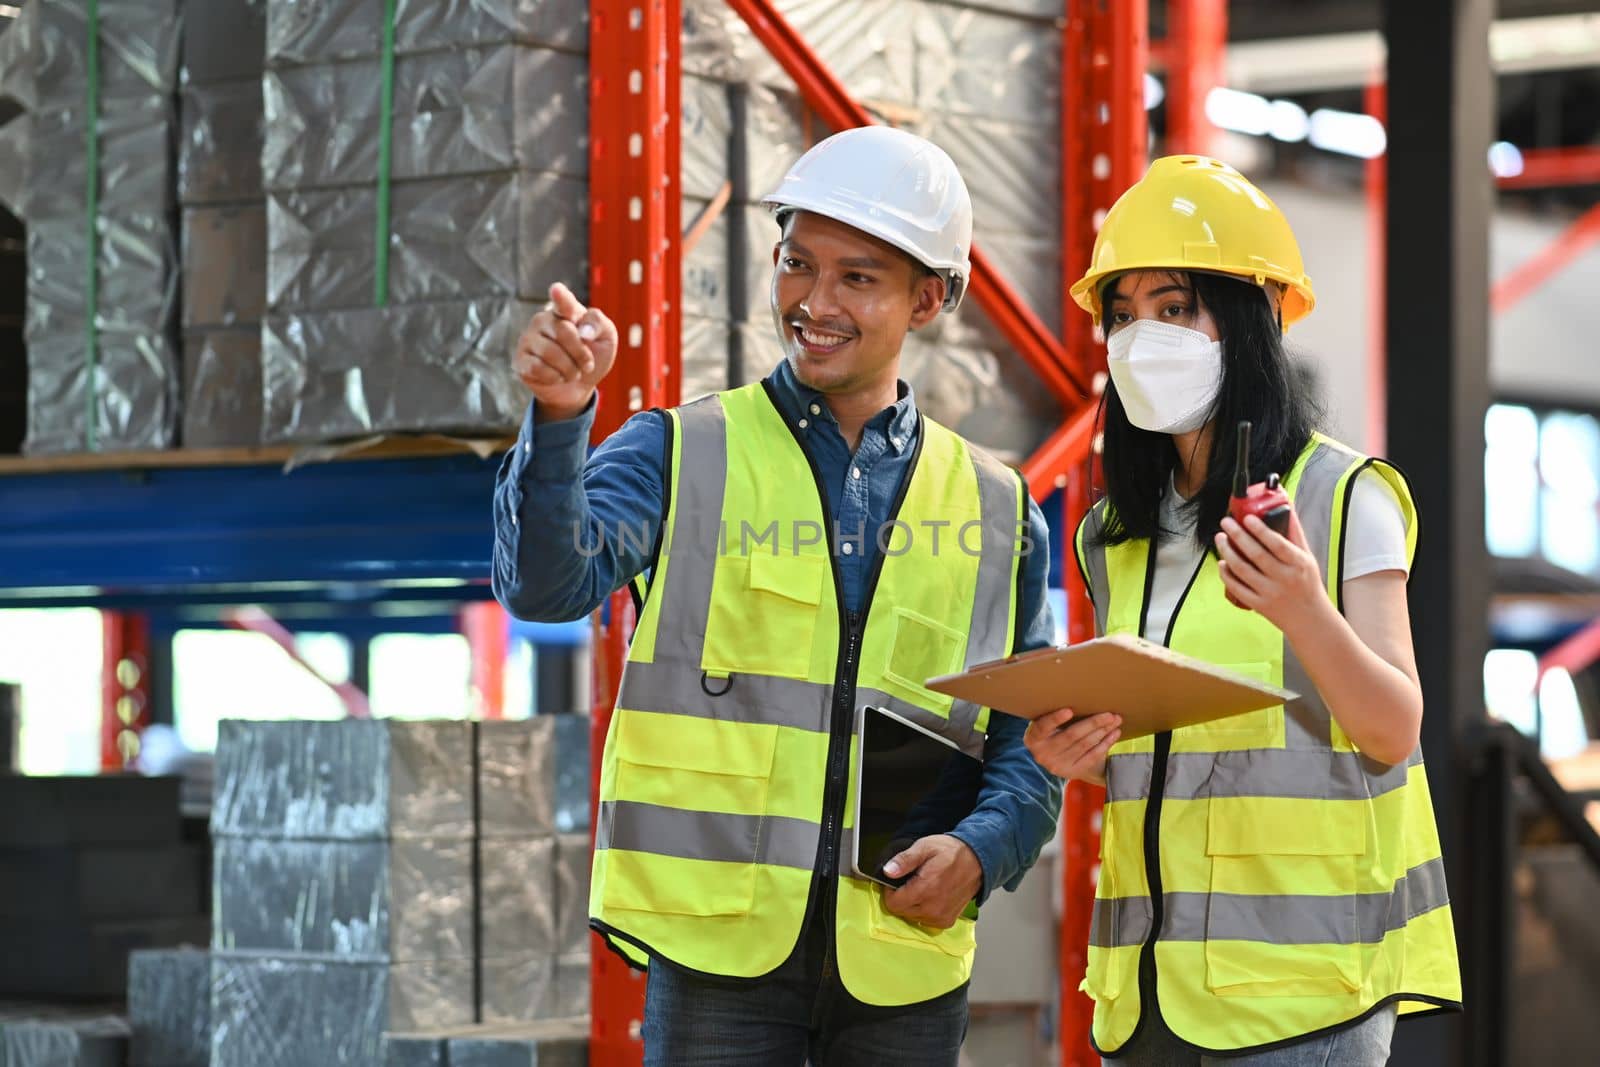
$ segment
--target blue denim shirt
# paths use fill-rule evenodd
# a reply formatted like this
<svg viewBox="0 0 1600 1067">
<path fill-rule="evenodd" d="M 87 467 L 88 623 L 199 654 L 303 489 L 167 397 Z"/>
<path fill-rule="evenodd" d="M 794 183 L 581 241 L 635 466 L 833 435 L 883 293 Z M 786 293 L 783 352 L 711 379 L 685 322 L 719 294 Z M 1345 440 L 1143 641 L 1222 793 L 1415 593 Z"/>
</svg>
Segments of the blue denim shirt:
<svg viewBox="0 0 1600 1067">
<path fill-rule="evenodd" d="M 540 424 L 531 404 L 517 442 L 499 469 L 495 498 L 494 595 L 517 618 L 550 622 L 579 619 L 648 568 L 657 531 L 664 520 L 663 462 L 667 430 L 660 413 L 637 413 L 585 458 L 595 408 L 569 420 Z M 853 455 L 822 395 L 800 384 L 785 360 L 769 377 L 782 413 L 798 430 L 822 477 L 840 534 L 834 540 L 847 611 L 859 611 L 877 551 L 876 537 L 909 470 L 918 423 L 912 390 L 902 381 L 899 401 L 870 420 Z M 1061 802 L 1061 781 L 1042 769 L 1023 745 L 1024 719 L 992 712 L 985 750 L 983 780 L 976 809 L 952 833 L 974 851 L 984 872 L 980 904 L 995 885 L 1014 890 L 1053 834 Z M 1029 500 L 1029 523 L 1033 549 L 1023 562 L 1020 651 L 1052 644 L 1056 628 L 1046 592 L 1050 535 L 1041 511 Z M 643 531 L 643 535 L 595 538 L 594 531 Z"/>
</svg>

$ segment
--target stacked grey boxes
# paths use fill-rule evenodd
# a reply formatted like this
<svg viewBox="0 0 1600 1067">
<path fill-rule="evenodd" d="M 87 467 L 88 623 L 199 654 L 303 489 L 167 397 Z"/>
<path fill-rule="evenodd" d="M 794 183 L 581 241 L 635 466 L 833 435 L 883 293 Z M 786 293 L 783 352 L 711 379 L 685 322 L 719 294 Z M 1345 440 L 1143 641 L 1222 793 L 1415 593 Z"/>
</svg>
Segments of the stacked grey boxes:
<svg viewBox="0 0 1600 1067">
<path fill-rule="evenodd" d="M 27 214 L 29 270 L 25 330 L 29 363 L 27 453 L 51 453 L 165 448 L 172 443 L 176 428 L 179 372 L 174 334 L 177 285 L 177 244 L 173 218 L 174 98 L 179 39 L 178 0 L 132 0 L 100 5 L 97 32 L 91 31 L 88 0 L 34 0 L 38 7 L 32 51 L 35 104 L 31 114 Z M 99 48 L 98 102 L 89 99 L 91 42 Z M 92 131 L 99 162 L 91 175 L 88 148 Z M 96 267 L 98 287 L 89 285 L 91 264 Z M 99 200 L 91 214 L 90 181 Z M 99 337 L 89 337 L 92 318 Z"/>
<path fill-rule="evenodd" d="M 851 3 L 778 0 L 777 7 L 834 73 L 879 118 L 929 138 L 949 152 L 962 171 L 975 203 L 975 242 L 1051 330 L 1062 322 L 1059 57 L 1059 0 L 991 0 L 972 4 L 942 0 L 857 0 Z M 725 181 L 734 201 L 684 262 L 684 399 L 767 375 L 781 357 L 767 296 L 778 227 L 757 205 L 805 148 L 833 132 L 803 108 L 788 77 L 723 0 L 683 0 L 683 222 L 686 230 Z M 924 411 L 1007 459 L 1020 461 L 1060 420 L 1055 401 L 969 297 L 957 316 L 942 316 L 907 340 L 901 366 Z"/>
<path fill-rule="evenodd" d="M 113 1015 L 78 1013 L 70 1010 L 42 1007 L 31 1009 L 21 1005 L 13 1007 L 0 1006 L 0 1067 L 124 1067 L 128 1049 L 128 1028 L 125 1020 Z"/>
<path fill-rule="evenodd" d="M 587 4 L 581 0 L 485 0 L 469 4 L 400 3 L 395 14 L 387 227 L 380 224 L 384 9 L 372 0 L 306 0 L 268 3 L 265 93 L 267 136 L 262 159 L 267 200 L 268 312 L 263 332 L 264 436 L 273 441 L 319 440 L 394 431 L 503 431 L 519 421 L 526 397 L 512 375 L 509 357 L 526 318 L 554 280 L 580 281 L 587 277 Z M 378 293 L 379 248 L 388 250 L 388 284 Z"/>
<path fill-rule="evenodd" d="M 26 232 L 22 224 L 31 116 L 27 114 L 33 103 L 31 50 L 36 12 L 31 4 L 0 26 L 0 204 L 8 210 L 0 215 L 0 455 L 19 452 L 25 433 L 27 402 L 27 370 L 23 326 L 26 297 Z M 7 765 L 0 758 L 0 770 Z"/>
<path fill-rule="evenodd" d="M 182 304 L 183 376 L 182 443 L 188 447 L 250 446 L 260 442 L 262 403 L 260 329 L 266 294 L 266 210 L 261 184 L 261 153 L 263 142 L 262 59 L 265 41 L 265 0 L 206 0 L 186 4 L 182 62 L 182 138 L 179 156 L 178 195 L 182 218 L 183 299 Z"/>
<path fill-rule="evenodd" d="M 588 1062 L 588 1023 L 586 1019 L 570 1019 L 507 1026 L 483 1025 L 430 1034 L 392 1034 L 386 1036 L 381 1067 L 584 1067 Z"/>
<path fill-rule="evenodd" d="M 215 1067 L 330 1067 L 378 1062 L 383 1032 L 472 1022 L 474 1015 L 474 937 L 472 727 L 468 723 L 359 721 L 329 723 L 225 721 L 218 741 L 218 789 L 212 815 L 215 926 L 211 974 L 212 1062 Z"/>
<path fill-rule="evenodd" d="M 331 1067 L 378 1062 L 384 1033 L 568 1017 L 587 1013 L 588 717 L 554 715 L 514 722 L 223 722 L 218 740 L 218 787 L 212 815 L 215 928 L 209 969 L 212 1067 Z"/>
<path fill-rule="evenodd" d="M 529 720 L 480 723 L 478 728 L 481 942 L 482 956 L 480 1018 L 487 1023 L 584 1015 L 589 1009 L 587 908 L 589 871 L 588 717 L 564 714 L 539 716 Z"/>
<path fill-rule="evenodd" d="M 128 974 L 128 1020 L 132 1035 L 129 1059 L 130 1067 L 207 1067 L 210 1061 L 210 1023 L 209 1016 L 210 954 L 202 949 L 140 950 L 130 955 Z"/>
</svg>

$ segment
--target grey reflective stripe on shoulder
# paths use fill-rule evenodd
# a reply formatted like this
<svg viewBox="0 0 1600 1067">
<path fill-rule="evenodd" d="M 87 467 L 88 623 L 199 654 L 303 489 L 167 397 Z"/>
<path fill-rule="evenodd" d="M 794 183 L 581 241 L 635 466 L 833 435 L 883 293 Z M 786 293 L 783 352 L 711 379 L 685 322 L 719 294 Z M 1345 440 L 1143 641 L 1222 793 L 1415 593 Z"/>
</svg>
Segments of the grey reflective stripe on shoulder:
<svg viewBox="0 0 1600 1067">
<path fill-rule="evenodd" d="M 969 665 L 1000 659 L 1010 654 L 1007 638 L 1011 631 L 1015 613 L 1016 585 L 1014 575 L 1020 522 L 1025 521 L 1020 480 L 1014 472 L 977 447 L 968 443 L 979 495 L 982 535 L 981 548 L 964 664 Z M 961 736 L 975 733 L 981 706 L 962 700 L 955 700 L 949 718 L 958 735 L 952 738 L 963 744 Z"/>
<path fill-rule="evenodd" d="M 1295 509 L 1313 555 L 1318 561 L 1324 589 L 1330 573 L 1336 572 L 1343 542 L 1334 545 L 1332 531 L 1335 514 L 1341 506 L 1337 487 L 1347 473 L 1364 462 L 1363 457 L 1319 436 L 1315 438 L 1311 453 L 1302 465 L 1295 492 Z M 1333 746 L 1333 723 L 1331 715 L 1289 643 L 1285 640 L 1283 648 L 1283 686 L 1303 696 L 1285 706 L 1285 743 L 1287 748 L 1308 751 L 1326 751 Z"/>
<path fill-rule="evenodd" d="M 1207 893 L 1170 893 L 1163 896 L 1163 941 L 1237 940 L 1287 945 L 1379 943 L 1389 933 L 1449 903 L 1442 858 L 1414 867 L 1388 892 L 1340 896 Z M 1146 897 L 1096 899 L 1091 927 L 1091 944 L 1102 949 L 1140 945 L 1147 939 L 1151 921 L 1150 902 Z"/>
<path fill-rule="evenodd" d="M 1335 499 L 1338 482 L 1350 468 L 1362 462 L 1362 457 L 1347 452 L 1318 437 L 1312 446 L 1311 454 L 1302 465 L 1294 496 L 1294 507 L 1314 556 L 1318 559 L 1325 581 L 1332 564 L 1329 553 L 1334 511 L 1338 503 Z"/>
<path fill-rule="evenodd" d="M 602 801 L 596 829 L 595 850 L 614 849 L 681 858 L 734 863 L 751 863 L 811 870 L 816 860 L 820 824 L 797 818 L 768 815 L 749 815 L 689 810 L 628 801 Z"/>
<path fill-rule="evenodd" d="M 727 476 L 726 416 L 719 396 L 711 395 L 676 409 L 679 439 L 675 443 L 678 473 L 671 501 L 671 526 L 666 549 L 661 611 L 657 624 L 655 647 L 658 658 L 671 662 L 700 664 L 709 616 L 713 579 L 720 543 L 722 510 Z"/>
<path fill-rule="evenodd" d="M 1385 766 L 1355 752 L 1338 752 L 1321 749 L 1256 749 L 1227 753 L 1169 752 L 1164 793 L 1165 799 L 1190 800 L 1233 798 L 1273 798 L 1359 801 L 1374 798 L 1406 785 L 1410 768 L 1423 762 L 1420 747 L 1404 764 Z M 1149 752 L 1113 753 L 1108 764 L 1107 802 L 1142 800 L 1148 795 L 1154 756 Z"/>
<path fill-rule="evenodd" d="M 1083 561 L 1086 568 L 1086 577 L 1095 613 L 1097 634 L 1105 634 L 1111 597 L 1105 548 L 1097 542 L 1103 528 L 1105 510 L 1108 505 L 1106 500 L 1102 499 L 1091 507 L 1084 518 L 1082 531 L 1083 551 Z"/>
</svg>

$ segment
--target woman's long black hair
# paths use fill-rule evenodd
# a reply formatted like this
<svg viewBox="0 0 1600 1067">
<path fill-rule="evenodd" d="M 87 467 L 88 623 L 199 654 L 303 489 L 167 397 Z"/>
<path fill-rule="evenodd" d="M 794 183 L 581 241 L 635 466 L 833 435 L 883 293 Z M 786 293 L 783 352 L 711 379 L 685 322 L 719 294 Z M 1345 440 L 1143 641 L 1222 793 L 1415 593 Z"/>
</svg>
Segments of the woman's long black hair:
<svg viewBox="0 0 1600 1067">
<path fill-rule="evenodd" d="M 1278 317 L 1264 289 L 1245 280 L 1201 272 L 1173 272 L 1193 288 L 1197 302 L 1208 311 L 1219 332 L 1223 349 L 1223 380 L 1209 420 L 1213 425 L 1205 481 L 1200 492 L 1184 506 L 1195 518 L 1195 534 L 1200 547 L 1208 549 L 1227 511 L 1235 463 L 1237 425 L 1242 419 L 1252 422 L 1249 464 L 1251 482 L 1259 482 L 1272 472 L 1286 476 L 1311 438 L 1319 413 L 1309 376 L 1297 375 L 1286 353 Z M 1158 537 L 1161 499 L 1179 462 L 1172 436 L 1137 428 L 1129 420 L 1113 385 L 1109 384 L 1102 399 L 1104 433 L 1103 474 L 1110 506 L 1099 540 L 1107 545 Z M 1117 279 L 1110 280 L 1102 291 L 1102 308 L 1109 309 Z"/>
</svg>

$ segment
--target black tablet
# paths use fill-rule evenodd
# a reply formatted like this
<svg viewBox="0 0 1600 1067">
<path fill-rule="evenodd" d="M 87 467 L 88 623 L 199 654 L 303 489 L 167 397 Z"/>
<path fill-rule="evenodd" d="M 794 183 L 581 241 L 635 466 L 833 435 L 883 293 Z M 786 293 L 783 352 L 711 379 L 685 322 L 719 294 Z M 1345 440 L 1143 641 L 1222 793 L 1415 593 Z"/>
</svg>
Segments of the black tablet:
<svg viewBox="0 0 1600 1067">
<path fill-rule="evenodd" d="M 860 876 L 894 888 L 906 882 L 906 877 L 892 878 L 882 873 L 883 865 L 919 838 L 950 832 L 974 810 L 982 778 L 982 762 L 960 751 L 954 743 L 885 709 L 869 706 L 862 708 L 858 752 L 853 869 Z"/>
</svg>

